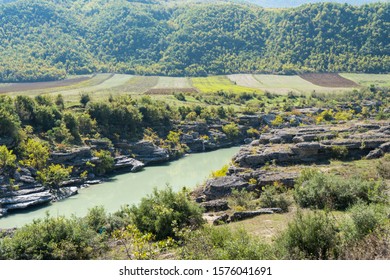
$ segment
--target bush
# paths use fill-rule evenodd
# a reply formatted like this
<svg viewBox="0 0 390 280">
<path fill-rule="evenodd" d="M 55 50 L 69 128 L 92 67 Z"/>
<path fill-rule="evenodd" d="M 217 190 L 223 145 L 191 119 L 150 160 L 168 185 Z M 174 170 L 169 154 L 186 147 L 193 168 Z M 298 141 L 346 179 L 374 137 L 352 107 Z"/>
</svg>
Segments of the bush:
<svg viewBox="0 0 390 280">
<path fill-rule="evenodd" d="M 347 157 L 349 152 L 348 148 L 346 146 L 342 145 L 340 146 L 332 146 L 331 149 L 332 157 L 338 159 L 343 159 Z"/>
<path fill-rule="evenodd" d="M 15 166 L 16 156 L 14 155 L 12 150 L 8 150 L 8 149 L 5 145 L 1 145 L 3 146 L 0 146 L 0 174 L 4 173 L 5 170 L 10 168 L 14 168 Z"/>
<path fill-rule="evenodd" d="M 247 191 L 248 190 L 243 189 L 240 191 L 236 189 L 233 189 L 231 194 L 228 199 L 228 203 L 233 209 L 237 211 L 254 210 L 257 208 L 257 204 L 255 200 L 256 198 L 255 193 Z"/>
<path fill-rule="evenodd" d="M 187 227 L 192 228 L 197 228 L 203 224 L 202 209 L 194 202 L 190 200 L 188 192 L 184 189 L 177 193 L 173 192 L 172 187 L 168 187 L 164 190 L 158 190 L 155 188 L 150 196 L 143 198 L 138 206 L 131 206 L 131 211 L 134 223 L 141 232 L 148 233 L 152 233 L 158 241 L 169 237 L 176 238 L 175 230 Z"/>
<path fill-rule="evenodd" d="M 105 231 L 106 229 L 105 227 L 107 223 L 107 215 L 105 209 L 101 206 L 97 206 L 87 210 L 89 211 L 85 217 L 85 220 L 89 227 L 95 231 L 101 233 Z"/>
<path fill-rule="evenodd" d="M 288 197 L 287 193 L 279 192 L 277 188 L 274 186 L 266 186 L 268 187 L 264 187 L 260 197 L 261 206 L 265 208 L 281 208 L 283 212 L 288 212 L 288 209 L 291 204 L 291 200 Z"/>
<path fill-rule="evenodd" d="M 177 100 L 185 102 L 183 101 L 186 101 L 186 98 L 184 94 L 182 93 L 174 93 L 174 96 Z"/>
<path fill-rule="evenodd" d="M 54 188 L 59 186 L 60 183 L 64 181 L 69 179 L 71 171 L 72 171 L 72 167 L 69 167 L 65 168 L 64 166 L 57 164 L 56 165 L 52 164 L 50 166 L 40 171 L 38 171 L 38 178 L 43 184 L 44 185 L 50 188 Z"/>
<path fill-rule="evenodd" d="M 109 172 L 113 169 L 114 163 L 114 158 L 112 157 L 110 152 L 105 150 L 100 150 L 102 151 L 96 151 L 94 152 L 94 156 L 99 158 L 98 162 L 95 165 L 95 169 L 94 167 L 95 172 L 99 175 L 103 175 Z"/>
<path fill-rule="evenodd" d="M 222 226 L 216 227 L 207 226 L 204 229 L 193 232 L 189 232 L 185 234 L 183 245 L 180 251 L 182 259 L 203 260 L 207 259 L 212 260 L 249 260 L 272 259 L 276 258 L 270 245 L 263 242 L 258 238 L 252 236 L 243 229 L 234 231 L 227 227 Z"/>
<path fill-rule="evenodd" d="M 301 207 L 311 207 L 321 209 L 327 208 L 340 210 L 344 210 L 354 204 L 361 200 L 368 203 L 377 202 L 383 202 L 388 200 L 386 192 L 386 185 L 381 181 L 366 181 L 359 178 L 342 178 L 344 177 L 329 174 L 327 175 L 311 169 L 303 171 L 295 187 L 294 197 L 295 199 Z"/>
<path fill-rule="evenodd" d="M 74 217 L 69 219 L 62 217 L 53 218 L 48 215 L 43 219 L 39 219 L 30 224 L 18 229 L 12 237 L 7 237 L 0 241 L 1 258 L 8 259 L 62 260 L 73 259 L 77 260 L 88 259 L 98 256 L 100 252 L 101 246 L 99 238 L 94 231 L 89 228 L 87 224 L 80 219 Z"/>
<path fill-rule="evenodd" d="M 315 212 L 306 214 L 305 215 L 299 211 L 293 221 L 289 223 L 287 228 L 277 240 L 277 244 L 284 250 L 284 258 L 291 259 L 328 259 L 337 256 L 337 250 L 339 242 L 338 231 L 335 220 L 327 213 L 320 211 Z"/>
<path fill-rule="evenodd" d="M 384 179 L 390 179 L 390 154 L 388 154 L 383 157 L 383 158 L 379 160 L 376 166 L 376 170 L 377 170 L 379 176 Z"/>
<path fill-rule="evenodd" d="M 211 176 L 215 178 L 219 177 L 223 177 L 226 176 L 227 173 L 229 168 L 229 165 L 225 164 L 227 165 L 225 165 L 220 169 L 212 172 Z"/>
<path fill-rule="evenodd" d="M 233 139 L 239 135 L 240 133 L 240 131 L 237 124 L 233 123 L 232 123 L 225 125 L 222 127 L 222 131 L 226 134 L 229 139 Z"/>
<path fill-rule="evenodd" d="M 350 209 L 350 213 L 356 232 L 358 238 L 361 238 L 366 235 L 373 232 L 377 227 L 385 222 L 388 214 L 388 208 L 382 205 L 374 204 L 369 205 L 362 203 L 360 203 L 355 205 Z"/>
</svg>

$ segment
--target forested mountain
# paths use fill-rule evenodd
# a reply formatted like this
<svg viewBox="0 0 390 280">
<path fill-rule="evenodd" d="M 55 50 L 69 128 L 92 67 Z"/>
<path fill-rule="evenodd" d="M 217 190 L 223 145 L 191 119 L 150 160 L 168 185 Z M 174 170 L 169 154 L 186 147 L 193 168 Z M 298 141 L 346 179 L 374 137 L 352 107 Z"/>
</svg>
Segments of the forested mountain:
<svg viewBox="0 0 390 280">
<path fill-rule="evenodd" d="M 271 0 L 273 1 L 265 0 L 245 0 L 248 2 L 253 3 L 259 5 L 263 7 L 296 7 L 304 4 L 313 3 L 329 2 L 340 3 L 346 3 L 352 5 L 361 5 L 370 3 L 381 2 L 389 2 L 389 0 Z"/>
<path fill-rule="evenodd" d="M 49 80 L 62 78 L 69 74 L 93 73 L 99 71 L 110 71 L 141 74 L 174 75 L 198 75 L 246 72 L 286 73 L 303 72 L 331 72 L 335 71 L 386 72 L 390 71 L 390 3 L 381 3 L 359 6 L 327 3 L 304 5 L 297 8 L 278 10 L 268 10 L 252 5 L 228 3 L 202 3 L 143 0 L 137 1 L 115 0 L 27 0 L 0 5 L 0 80 L 4 82 Z"/>
</svg>

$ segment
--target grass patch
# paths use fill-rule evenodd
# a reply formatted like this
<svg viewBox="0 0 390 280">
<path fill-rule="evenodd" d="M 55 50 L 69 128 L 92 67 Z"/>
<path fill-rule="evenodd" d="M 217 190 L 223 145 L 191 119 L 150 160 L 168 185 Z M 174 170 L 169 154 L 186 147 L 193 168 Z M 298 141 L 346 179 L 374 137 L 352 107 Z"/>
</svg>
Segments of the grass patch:
<svg viewBox="0 0 390 280">
<path fill-rule="evenodd" d="M 351 80 L 357 83 L 362 86 L 368 86 L 373 85 L 385 87 L 390 87 L 390 74 L 365 74 L 345 73 L 338 74 L 343 77 Z"/>
<path fill-rule="evenodd" d="M 197 88 L 200 92 L 205 93 L 213 93 L 219 91 L 225 91 L 231 93 L 257 92 L 261 92 L 260 90 L 253 88 L 249 87 L 245 87 L 237 85 L 225 76 L 211 76 L 209 77 L 191 78 L 192 83 L 193 87 Z"/>
</svg>

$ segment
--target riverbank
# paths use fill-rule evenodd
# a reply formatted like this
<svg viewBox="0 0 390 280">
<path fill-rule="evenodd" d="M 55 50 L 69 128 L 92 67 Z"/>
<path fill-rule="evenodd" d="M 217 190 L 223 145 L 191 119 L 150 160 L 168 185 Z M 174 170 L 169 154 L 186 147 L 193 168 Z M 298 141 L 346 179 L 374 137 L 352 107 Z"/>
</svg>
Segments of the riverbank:
<svg viewBox="0 0 390 280">
<path fill-rule="evenodd" d="M 176 191 L 180 190 L 182 187 L 191 188 L 195 187 L 208 178 L 211 172 L 230 162 L 231 158 L 239 151 L 239 147 L 233 147 L 204 153 L 190 154 L 178 160 L 169 162 L 163 164 L 146 166 L 143 171 L 135 173 L 126 173 L 115 175 L 105 182 L 101 184 L 79 189 L 78 194 L 69 198 L 37 208 L 30 208 L 24 211 L 12 212 L 7 216 L 0 219 L 0 228 L 6 228 L 19 227 L 32 221 L 32 220 L 45 217 L 47 211 L 55 217 L 64 215 L 68 217 L 74 214 L 78 216 L 83 216 L 87 213 L 89 208 L 101 205 L 109 212 L 114 212 L 120 209 L 120 206 L 136 204 L 144 197 L 150 194 L 154 188 L 163 189 L 168 184 Z"/>
</svg>

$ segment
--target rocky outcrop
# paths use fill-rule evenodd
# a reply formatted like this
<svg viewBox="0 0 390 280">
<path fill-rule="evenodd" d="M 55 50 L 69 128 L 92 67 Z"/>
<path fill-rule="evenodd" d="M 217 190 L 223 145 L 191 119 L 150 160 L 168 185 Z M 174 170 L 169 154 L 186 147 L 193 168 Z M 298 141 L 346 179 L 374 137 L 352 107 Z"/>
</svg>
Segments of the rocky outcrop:
<svg viewBox="0 0 390 280">
<path fill-rule="evenodd" d="M 356 124 L 349 127 L 344 126 L 334 127 L 327 126 L 283 129 L 275 130 L 269 133 L 261 135 L 259 140 L 254 142 L 248 146 L 244 146 L 234 159 L 238 166 L 248 168 L 257 168 L 272 162 L 278 164 L 291 164 L 313 162 L 317 162 L 335 157 L 358 158 L 364 156 L 371 158 L 377 157 L 383 155 L 389 148 L 390 137 L 388 125 L 372 124 Z M 342 155 L 338 154 L 342 147 L 344 150 Z M 342 133 L 344 138 L 336 137 Z"/>
<path fill-rule="evenodd" d="M 216 199 L 218 200 L 207 201 L 200 204 L 205 210 L 205 212 L 214 212 L 225 211 L 229 209 L 228 203 L 226 200 L 220 199 Z"/>
<path fill-rule="evenodd" d="M 71 151 L 61 152 L 52 152 L 50 155 L 50 160 L 52 163 L 59 164 L 63 164 L 75 166 L 80 166 L 91 160 L 93 158 L 92 154 L 91 147 L 80 147 L 80 148 L 69 150 Z"/>
<path fill-rule="evenodd" d="M 218 199 L 230 195 L 233 189 L 241 190 L 248 187 L 249 183 L 237 176 L 226 176 L 224 177 L 220 177 L 207 180 L 204 192 L 203 192 L 206 201 Z"/>
<path fill-rule="evenodd" d="M 132 172 L 137 172 L 143 169 L 145 165 L 145 164 L 133 158 L 132 158 L 125 156 L 119 156 L 114 158 L 114 170 L 124 169 L 128 169 Z"/>
<path fill-rule="evenodd" d="M 65 187 L 57 189 L 53 191 L 53 198 L 55 201 L 62 200 L 75 195 L 79 193 L 78 192 L 79 188 L 74 186 L 72 187 Z"/>
<path fill-rule="evenodd" d="M 28 207 L 37 205 L 46 204 L 50 202 L 53 198 L 52 194 L 49 191 L 45 190 L 44 191 L 40 191 L 28 193 L 29 194 L 20 195 L 8 196 L 0 198 L 0 205 L 1 205 L 3 209 L 9 210 L 20 209 L 24 209 Z"/>
<path fill-rule="evenodd" d="M 151 142 L 149 141 L 143 140 L 136 143 L 131 146 L 131 151 L 135 158 L 136 159 L 145 163 L 157 163 L 169 161 L 169 159 L 170 159 L 168 150 L 161 148 L 157 146 Z"/>
<path fill-rule="evenodd" d="M 281 213 L 282 211 L 282 209 L 278 208 L 263 208 L 265 209 L 261 209 L 253 211 L 249 211 L 237 212 L 233 213 L 231 217 L 230 216 L 230 221 L 233 222 L 251 218 L 261 215 L 268 214 Z"/>
</svg>

